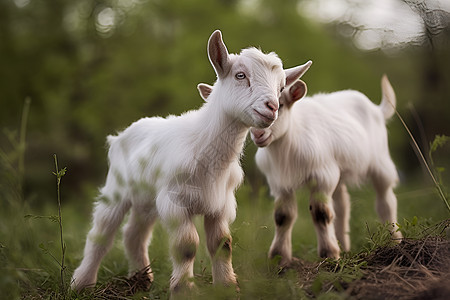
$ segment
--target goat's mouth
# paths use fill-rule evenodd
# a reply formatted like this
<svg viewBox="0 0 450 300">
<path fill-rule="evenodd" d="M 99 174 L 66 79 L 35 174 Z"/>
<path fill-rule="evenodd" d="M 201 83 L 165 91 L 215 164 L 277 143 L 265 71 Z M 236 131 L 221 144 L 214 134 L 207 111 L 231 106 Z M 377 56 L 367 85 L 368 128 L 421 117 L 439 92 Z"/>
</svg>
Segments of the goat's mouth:
<svg viewBox="0 0 450 300">
<path fill-rule="evenodd" d="M 253 109 L 253 110 L 259 118 L 263 120 L 266 126 L 264 127 L 268 127 L 269 126 L 275 121 L 276 117 L 274 115 L 270 115 L 265 113 L 262 113 L 255 109 Z"/>
<path fill-rule="evenodd" d="M 257 137 L 254 135 L 258 135 L 257 132 L 253 132 L 252 130 L 252 134 L 251 137 L 256 146 L 260 147 L 260 148 L 268 146 L 271 142 L 272 140 L 272 136 L 271 132 L 266 131 L 265 133 Z"/>
</svg>

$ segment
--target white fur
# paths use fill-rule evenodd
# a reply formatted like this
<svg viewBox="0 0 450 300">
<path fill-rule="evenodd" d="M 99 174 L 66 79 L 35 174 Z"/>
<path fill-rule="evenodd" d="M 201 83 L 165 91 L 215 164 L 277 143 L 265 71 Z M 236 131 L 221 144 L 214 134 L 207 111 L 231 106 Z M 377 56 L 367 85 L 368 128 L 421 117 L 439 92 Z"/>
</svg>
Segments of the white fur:
<svg viewBox="0 0 450 300">
<path fill-rule="evenodd" d="M 229 54 L 222 40 L 220 30 L 212 34 L 208 43 L 208 55 L 218 77 L 208 101 L 198 110 L 190 111 L 179 116 L 144 118 L 134 123 L 116 136 L 108 136 L 108 142 L 110 146 L 108 156 L 110 164 L 105 186 L 101 190 L 93 215 L 93 226 L 87 237 L 83 260 L 74 273 L 72 287 L 78 290 L 95 284 L 101 260 L 111 246 L 116 231 L 127 212 L 132 211 L 123 233 L 125 249 L 129 262 L 130 274 L 149 266 L 148 247 L 153 226 L 158 216 L 170 233 L 170 252 L 173 264 L 173 270 L 170 287 L 173 292 L 192 285 L 194 256 L 199 242 L 199 237 L 192 220 L 194 215 L 204 215 L 208 249 L 212 259 L 213 281 L 225 284 L 237 284 L 231 261 L 231 239 L 229 225 L 236 217 L 236 204 L 234 192 L 244 177 L 239 161 L 247 133 L 251 126 L 268 127 L 277 117 L 278 97 L 287 80 L 297 80 L 306 69 L 296 68 L 283 71 L 281 60 L 273 53 L 265 54 L 254 48 L 244 49 L 239 55 Z M 149 270 L 149 280 L 153 278 Z"/>
<path fill-rule="evenodd" d="M 259 148 L 256 154 L 256 164 L 265 175 L 272 195 L 276 198 L 275 209 L 276 231 L 269 254 L 270 258 L 281 254 L 283 264 L 289 263 L 292 257 L 291 242 L 292 227 L 297 216 L 295 194 L 295 190 L 305 184 L 311 191 L 310 205 L 318 240 L 318 253 L 323 257 L 339 257 L 338 239 L 344 251 L 350 249 L 349 229 L 350 207 L 346 184 L 357 184 L 368 178 L 372 180 L 377 194 L 377 211 L 381 220 L 394 224 L 392 230 L 395 237 L 400 238 L 400 233 L 395 231 L 396 213 L 396 198 L 392 190 L 398 179 L 395 166 L 390 157 L 385 121 L 393 115 L 395 107 L 395 94 L 386 76 L 382 78 L 383 97 L 380 106 L 375 105 L 362 93 L 349 90 L 326 94 L 320 94 L 297 101 L 306 93 L 306 85 L 300 80 L 291 88 L 283 92 L 280 101 L 279 117 L 269 129 L 251 129 L 252 139 Z"/>
</svg>

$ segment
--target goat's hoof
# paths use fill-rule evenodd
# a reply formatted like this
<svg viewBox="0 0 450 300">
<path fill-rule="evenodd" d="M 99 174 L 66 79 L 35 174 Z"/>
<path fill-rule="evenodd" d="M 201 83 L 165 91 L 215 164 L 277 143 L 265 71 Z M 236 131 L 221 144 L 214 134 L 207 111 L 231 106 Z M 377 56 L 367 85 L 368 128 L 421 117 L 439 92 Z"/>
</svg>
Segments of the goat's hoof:
<svg viewBox="0 0 450 300">
<path fill-rule="evenodd" d="M 80 292 L 85 289 L 94 288 L 96 284 L 96 282 L 92 282 L 74 279 L 73 277 L 71 285 L 71 290 L 75 291 L 76 292 Z"/>
<path fill-rule="evenodd" d="M 278 275 L 283 275 L 290 269 L 296 269 L 303 264 L 300 259 L 295 257 L 291 257 L 289 260 L 281 261 L 279 265 Z"/>
<path fill-rule="evenodd" d="M 171 286 L 171 294 L 175 294 L 175 295 L 179 294 L 183 294 L 188 293 L 196 287 L 193 281 L 183 281 L 183 282 L 179 282 L 179 283 L 173 286 Z"/>
<path fill-rule="evenodd" d="M 276 262 L 278 266 L 282 267 L 286 267 L 287 266 L 291 263 L 292 259 L 291 255 L 285 254 L 284 255 L 280 253 L 281 252 L 275 250 L 271 250 L 268 256 L 271 261 Z"/>
<path fill-rule="evenodd" d="M 403 236 L 401 232 L 399 231 L 393 231 L 392 234 L 392 239 L 394 242 L 401 243 L 401 242 L 403 238 Z"/>
<path fill-rule="evenodd" d="M 323 249 L 319 249 L 319 256 L 322 258 L 328 258 L 339 259 L 340 257 L 340 252 L 339 248 L 335 249 L 331 248 L 321 248 Z"/>
</svg>

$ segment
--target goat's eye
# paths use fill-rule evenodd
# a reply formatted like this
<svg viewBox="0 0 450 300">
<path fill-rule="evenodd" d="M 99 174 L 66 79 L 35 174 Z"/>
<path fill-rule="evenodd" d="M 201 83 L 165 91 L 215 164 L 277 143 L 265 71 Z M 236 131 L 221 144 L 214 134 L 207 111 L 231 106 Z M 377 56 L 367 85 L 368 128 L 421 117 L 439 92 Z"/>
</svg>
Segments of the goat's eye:
<svg viewBox="0 0 450 300">
<path fill-rule="evenodd" d="M 240 72 L 235 75 L 236 79 L 241 80 L 246 78 L 246 75 L 242 72 Z"/>
<path fill-rule="evenodd" d="M 281 87 L 280 89 L 280 93 L 282 93 L 284 91 L 284 87 Z"/>
</svg>

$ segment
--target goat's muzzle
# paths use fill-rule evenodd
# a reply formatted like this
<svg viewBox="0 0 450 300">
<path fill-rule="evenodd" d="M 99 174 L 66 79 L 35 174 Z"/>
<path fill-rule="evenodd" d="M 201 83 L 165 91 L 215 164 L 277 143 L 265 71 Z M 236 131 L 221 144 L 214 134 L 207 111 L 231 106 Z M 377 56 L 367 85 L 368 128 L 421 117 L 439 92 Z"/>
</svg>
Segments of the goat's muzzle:
<svg viewBox="0 0 450 300">
<path fill-rule="evenodd" d="M 251 128 L 251 137 L 256 146 L 260 147 L 264 147 L 271 143 L 271 134 L 270 130 L 254 128 Z"/>
</svg>

